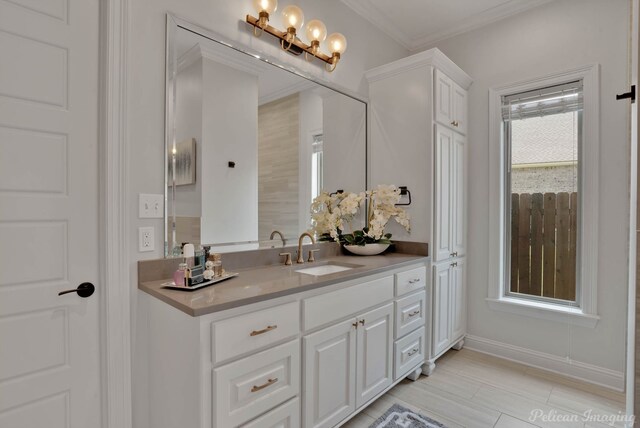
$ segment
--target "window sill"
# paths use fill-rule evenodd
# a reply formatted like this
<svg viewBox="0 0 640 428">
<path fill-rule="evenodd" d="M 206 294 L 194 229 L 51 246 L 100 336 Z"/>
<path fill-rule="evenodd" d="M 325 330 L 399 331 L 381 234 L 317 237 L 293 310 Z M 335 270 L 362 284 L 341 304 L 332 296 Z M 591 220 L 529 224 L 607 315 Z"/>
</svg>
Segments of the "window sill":
<svg viewBox="0 0 640 428">
<path fill-rule="evenodd" d="M 537 302 L 510 297 L 507 297 L 499 299 L 487 298 L 488 305 L 493 310 L 533 317 L 550 321 L 567 322 L 571 324 L 594 329 L 600 318 L 598 315 L 584 313 L 581 309 L 573 307 L 569 307 L 541 302 Z"/>
</svg>

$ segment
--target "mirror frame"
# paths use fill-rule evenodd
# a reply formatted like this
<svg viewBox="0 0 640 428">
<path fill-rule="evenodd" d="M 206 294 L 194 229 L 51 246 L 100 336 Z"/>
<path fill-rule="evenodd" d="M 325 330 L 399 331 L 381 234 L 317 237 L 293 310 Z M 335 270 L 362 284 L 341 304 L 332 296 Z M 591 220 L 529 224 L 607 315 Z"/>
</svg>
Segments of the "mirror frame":
<svg viewBox="0 0 640 428">
<path fill-rule="evenodd" d="M 220 34 L 178 17 L 170 13 L 166 13 L 165 61 L 165 133 L 163 154 L 164 178 L 164 257 L 169 259 L 171 249 L 168 248 L 170 228 L 170 220 L 168 211 L 169 191 L 169 171 L 167 159 L 168 148 L 175 138 L 175 110 L 176 88 L 174 83 L 177 72 L 177 55 L 174 42 L 177 30 L 181 28 L 206 38 L 214 42 L 274 66 L 326 88 L 363 103 L 365 108 L 365 190 L 370 186 L 370 159 L 369 140 L 370 136 L 369 103 L 368 99 L 355 92 L 307 73 L 287 63 L 282 62 L 265 53 L 254 50 L 241 43 L 230 40 Z M 218 244 L 217 245 L 251 244 L 262 242 L 258 240 L 245 242 Z"/>
</svg>

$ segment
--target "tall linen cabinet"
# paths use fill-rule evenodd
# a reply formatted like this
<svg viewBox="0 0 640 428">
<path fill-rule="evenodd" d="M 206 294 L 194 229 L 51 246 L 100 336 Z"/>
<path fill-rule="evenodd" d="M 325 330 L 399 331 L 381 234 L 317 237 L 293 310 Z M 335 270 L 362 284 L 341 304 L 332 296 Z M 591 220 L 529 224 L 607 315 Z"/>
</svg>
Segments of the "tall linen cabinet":
<svg viewBox="0 0 640 428">
<path fill-rule="evenodd" d="M 429 242 L 432 263 L 430 297 L 432 319 L 428 323 L 428 359 L 422 371 L 428 374 L 435 368 L 435 360 L 451 348 L 461 349 L 466 331 L 466 302 L 467 182 L 468 120 L 467 91 L 473 80 L 439 50 L 434 48 L 371 70 L 365 74 L 369 84 L 370 110 L 370 179 L 373 186 L 380 184 L 393 184 L 407 187 L 412 194 L 412 204 L 406 207 L 411 217 L 412 232 L 408 234 L 395 225 L 390 226 L 395 240 Z"/>
</svg>

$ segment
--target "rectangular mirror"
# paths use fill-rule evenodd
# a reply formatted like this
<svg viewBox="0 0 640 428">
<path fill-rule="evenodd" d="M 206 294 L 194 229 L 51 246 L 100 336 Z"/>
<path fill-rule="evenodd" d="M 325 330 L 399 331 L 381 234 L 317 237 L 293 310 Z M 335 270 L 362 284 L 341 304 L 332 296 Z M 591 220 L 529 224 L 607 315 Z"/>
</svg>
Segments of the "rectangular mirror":
<svg viewBox="0 0 640 428">
<path fill-rule="evenodd" d="M 169 15 L 167 20 L 166 191 L 166 215 L 165 252 L 166 256 L 177 256 L 183 242 L 213 246 L 217 252 L 234 251 L 284 245 L 278 236 L 271 235 L 276 230 L 283 234 L 288 244 L 293 244 L 299 235 L 310 228 L 310 202 L 321 190 L 365 191 L 367 183 L 367 104 L 363 100 L 305 76 L 289 66 L 281 66 L 245 48 L 228 43 L 213 33 Z"/>
</svg>

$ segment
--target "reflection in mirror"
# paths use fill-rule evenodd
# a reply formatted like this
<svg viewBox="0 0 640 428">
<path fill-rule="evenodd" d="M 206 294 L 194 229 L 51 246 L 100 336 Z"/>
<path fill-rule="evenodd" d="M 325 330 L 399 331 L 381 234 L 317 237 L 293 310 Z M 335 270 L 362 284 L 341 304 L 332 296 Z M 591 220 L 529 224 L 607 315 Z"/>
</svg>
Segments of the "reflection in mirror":
<svg viewBox="0 0 640 428">
<path fill-rule="evenodd" d="M 321 190 L 334 191 L 338 189 L 363 192 L 366 187 L 366 103 L 217 41 L 211 34 L 203 35 L 179 25 L 169 24 L 167 120 L 167 255 L 179 254 L 180 244 L 186 242 L 214 246 L 216 251 L 235 251 L 259 247 L 262 241 L 267 247 L 283 245 L 275 230 L 281 232 L 292 245 L 301 232 L 308 230 L 310 222 L 309 204 Z"/>
</svg>

